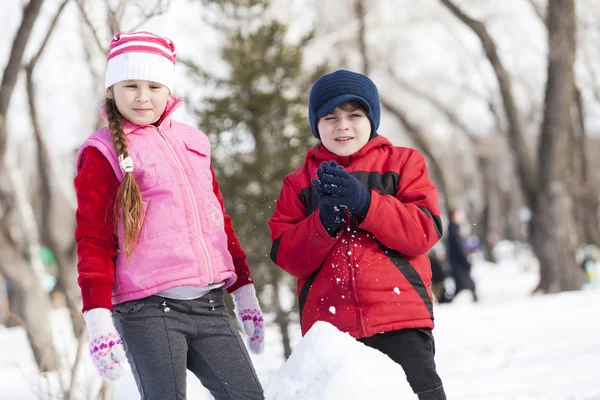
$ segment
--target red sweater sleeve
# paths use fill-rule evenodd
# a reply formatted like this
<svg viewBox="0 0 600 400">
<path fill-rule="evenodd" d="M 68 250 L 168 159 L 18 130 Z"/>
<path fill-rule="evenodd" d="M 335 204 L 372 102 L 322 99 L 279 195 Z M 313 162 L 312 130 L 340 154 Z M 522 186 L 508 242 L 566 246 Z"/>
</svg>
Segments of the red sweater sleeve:
<svg viewBox="0 0 600 400">
<path fill-rule="evenodd" d="M 82 156 L 81 167 L 74 180 L 78 206 L 76 213 L 77 226 L 75 232 L 78 260 L 77 266 L 78 272 L 78 283 L 81 289 L 84 312 L 94 308 L 106 308 L 113 311 L 111 299 L 112 289 L 115 282 L 114 273 L 118 245 L 115 226 L 114 201 L 118 192 L 119 183 L 109 162 L 97 148 L 91 147 L 85 149 Z"/>
<path fill-rule="evenodd" d="M 213 182 L 213 191 L 221 206 L 224 218 L 224 226 L 227 237 L 228 249 L 232 257 L 237 277 L 237 281 L 231 286 L 226 289 L 228 293 L 231 293 L 242 286 L 254 283 L 250 275 L 250 269 L 246 260 L 246 255 L 234 230 L 231 217 L 225 212 L 224 201 L 221 193 L 218 184 L 214 171 L 211 166 L 211 171 Z"/>
<path fill-rule="evenodd" d="M 403 254 L 412 257 L 427 253 L 438 241 L 442 234 L 442 227 L 439 215 L 438 197 L 435 185 L 429 180 L 427 167 L 423 156 L 415 150 L 408 158 L 400 173 L 400 178 L 395 197 L 390 195 L 382 195 L 376 190 L 371 191 L 371 203 L 367 215 L 358 227 L 372 233 L 382 244 Z"/>
</svg>

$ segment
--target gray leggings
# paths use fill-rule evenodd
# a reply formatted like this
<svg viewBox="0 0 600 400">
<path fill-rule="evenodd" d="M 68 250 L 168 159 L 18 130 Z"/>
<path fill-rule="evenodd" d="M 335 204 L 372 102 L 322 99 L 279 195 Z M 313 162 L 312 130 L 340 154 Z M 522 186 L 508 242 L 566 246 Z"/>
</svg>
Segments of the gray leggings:
<svg viewBox="0 0 600 400">
<path fill-rule="evenodd" d="M 123 340 L 127 356 L 142 400 L 186 400 L 186 368 L 194 373 L 216 400 L 264 400 L 262 388 L 244 344 L 233 321 L 227 312 L 224 303 L 224 293 L 222 289 L 215 289 L 204 296 L 193 300 L 176 300 L 153 296 L 116 305 L 113 315 L 115 325 Z"/>
</svg>

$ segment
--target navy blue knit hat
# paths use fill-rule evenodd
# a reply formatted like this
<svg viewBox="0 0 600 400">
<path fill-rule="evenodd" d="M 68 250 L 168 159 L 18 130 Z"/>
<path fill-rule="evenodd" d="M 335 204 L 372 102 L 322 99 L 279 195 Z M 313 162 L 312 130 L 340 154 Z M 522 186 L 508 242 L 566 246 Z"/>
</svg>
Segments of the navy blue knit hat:
<svg viewBox="0 0 600 400">
<path fill-rule="evenodd" d="M 338 106 L 349 101 L 359 101 L 365 108 L 372 126 L 371 137 L 377 132 L 380 120 L 380 101 L 377 88 L 373 81 L 363 74 L 353 72 L 346 70 L 338 70 L 321 77 L 314 83 L 310 91 L 308 108 L 309 120 L 313 135 L 318 139 L 320 139 L 319 133 L 317 127 L 318 120 L 327 115 Z"/>
</svg>

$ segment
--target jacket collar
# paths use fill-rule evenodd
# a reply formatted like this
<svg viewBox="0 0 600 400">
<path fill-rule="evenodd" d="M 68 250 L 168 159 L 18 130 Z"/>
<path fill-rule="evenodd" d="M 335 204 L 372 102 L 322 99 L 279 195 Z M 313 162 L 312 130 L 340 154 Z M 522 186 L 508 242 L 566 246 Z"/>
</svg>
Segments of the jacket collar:
<svg viewBox="0 0 600 400">
<path fill-rule="evenodd" d="M 380 135 L 379 135 L 368 141 L 361 149 L 360 149 L 355 153 L 349 156 L 341 157 L 331 152 L 321 143 L 315 144 L 307 153 L 306 158 L 307 162 L 311 158 L 324 161 L 336 161 L 339 165 L 346 166 L 350 165 L 353 162 L 363 157 L 376 149 L 394 145 L 386 138 Z"/>
<path fill-rule="evenodd" d="M 160 122 L 158 126 L 162 128 L 163 126 L 168 125 L 170 115 L 178 108 L 184 103 L 183 99 L 175 96 L 171 96 L 167 103 L 165 110 L 162 115 L 159 119 Z M 123 129 L 125 134 L 128 134 L 138 129 L 144 127 L 133 123 L 126 119 L 123 119 Z M 103 119 L 107 122 L 107 116 L 105 106 L 103 103 L 100 109 L 100 114 Z"/>
</svg>

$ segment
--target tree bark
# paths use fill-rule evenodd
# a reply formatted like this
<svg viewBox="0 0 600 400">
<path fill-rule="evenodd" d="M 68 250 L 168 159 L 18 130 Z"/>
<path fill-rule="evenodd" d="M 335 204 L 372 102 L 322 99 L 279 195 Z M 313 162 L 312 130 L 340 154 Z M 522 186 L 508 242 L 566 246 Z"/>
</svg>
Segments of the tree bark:
<svg viewBox="0 0 600 400">
<path fill-rule="evenodd" d="M 29 4 L 25 7 L 21 24 L 14 40 L 8 62 L 5 68 L 0 87 L 0 115 L 4 117 L 0 119 L 0 123 L 5 124 L 5 119 L 8 109 L 13 91 L 17 81 L 19 72 L 21 68 L 21 62 L 34 24 L 39 14 L 43 0 L 30 0 Z M 0 165 L 3 165 L 6 148 L 7 133 L 5 128 L 0 131 Z"/>
<path fill-rule="evenodd" d="M 578 231 L 579 245 L 583 246 L 590 243 L 600 245 L 600 222 L 598 218 L 600 205 L 597 193 L 598 188 L 590 184 L 588 155 L 587 134 L 585 124 L 585 113 L 582 95 L 578 87 L 575 84 L 575 89 L 574 100 L 576 107 L 574 107 L 574 122 L 572 150 L 573 158 L 572 166 L 574 175 L 573 183 L 574 185 L 573 192 L 576 199 L 575 210 L 575 219 L 577 223 Z"/>
<path fill-rule="evenodd" d="M 576 241 L 573 237 L 573 202 L 561 173 L 567 169 L 570 162 L 567 143 L 572 127 L 571 107 L 574 99 L 574 69 L 576 42 L 575 0 L 549 0 L 547 16 L 548 20 L 548 71 L 545 98 L 545 108 L 539 147 L 538 192 L 533 210 L 533 246 L 540 262 L 540 288 L 547 293 L 581 289 L 583 283 L 581 272 L 575 261 L 575 245 Z"/>
<path fill-rule="evenodd" d="M 273 288 L 273 299 L 275 311 L 275 322 L 278 326 L 281 334 L 281 340 L 284 352 L 284 356 L 287 361 L 292 352 L 289 330 L 290 326 L 290 312 L 283 310 L 280 300 L 280 289 L 282 274 L 277 271 L 277 276 L 273 278 L 271 284 Z"/>
<path fill-rule="evenodd" d="M 598 218 L 600 203 L 597 198 L 596 188 L 589 186 L 588 177 L 588 162 L 586 140 L 585 114 L 582 95 L 574 76 L 574 84 L 575 107 L 573 107 L 573 116 L 574 122 L 572 132 L 571 152 L 573 156 L 572 170 L 573 178 L 567 181 L 570 185 L 570 189 L 575 198 L 574 215 L 576 223 L 578 239 L 578 246 L 583 246 L 590 243 L 600 244 L 600 224 Z M 543 11 L 533 0 L 529 0 L 529 2 L 542 23 L 548 28 L 548 21 Z M 595 94 L 597 100 L 600 100 L 595 87 L 591 89 Z M 590 74 L 594 77 L 594 72 L 590 69 Z"/>
<path fill-rule="evenodd" d="M 495 191 L 493 168 L 493 161 L 491 158 L 484 155 L 478 155 L 478 163 L 482 180 L 482 190 L 484 207 L 482 211 L 480 222 L 477 226 L 477 230 L 483 250 L 485 259 L 491 262 L 496 262 L 493 251 L 493 245 L 490 241 L 490 234 L 492 233 L 490 228 L 492 208 L 495 206 L 494 202 L 497 202 L 497 196 L 494 195 Z"/>
<path fill-rule="evenodd" d="M 72 245 L 65 249 L 60 247 L 55 237 L 51 221 L 51 213 L 53 209 L 54 198 L 51 186 L 51 177 L 54 169 L 51 162 L 50 151 L 43 140 L 38 120 L 35 86 L 33 79 L 33 72 L 49 40 L 59 18 L 69 0 L 64 0 L 58 9 L 48 29 L 45 37 L 36 54 L 25 68 L 26 74 L 26 84 L 30 115 L 37 152 L 38 171 L 40 179 L 40 208 L 41 212 L 40 225 L 40 241 L 52 251 L 57 263 L 57 281 L 55 291 L 61 292 L 64 296 L 71 316 L 75 337 L 79 336 L 83 328 L 84 324 L 81 314 L 77 291 L 75 285 L 77 277 L 75 266 L 75 252 L 71 250 Z"/>
<path fill-rule="evenodd" d="M 370 73 L 370 60 L 367 54 L 366 29 L 366 16 L 364 0 L 356 0 L 355 5 L 355 11 L 359 25 L 358 38 L 360 53 L 362 56 L 362 73 L 368 76 Z"/>
<path fill-rule="evenodd" d="M 7 280 L 11 286 L 11 311 L 16 313 L 16 317 L 20 319 L 20 324 L 25 328 L 29 342 L 40 372 L 46 372 L 58 369 L 60 365 L 60 361 L 53 344 L 51 326 L 48 318 L 50 310 L 48 299 L 39 282 L 37 276 L 29 266 L 22 256 L 15 248 L 14 243 L 7 239 L 6 234 L 0 234 L 0 246 L 2 257 L 0 264 L 0 271 Z"/>
<path fill-rule="evenodd" d="M 550 0 L 548 5 L 547 24 L 549 35 L 548 80 L 546 90 L 546 103 L 538 156 L 537 175 L 525 143 L 522 127 L 512 93 L 510 78 L 499 57 L 495 43 L 489 34 L 484 24 L 471 18 L 465 14 L 450 0 L 440 0 L 450 11 L 479 37 L 497 78 L 509 127 L 509 134 L 511 146 L 517 157 L 517 168 L 521 186 L 532 214 L 532 242 L 534 251 L 540 263 L 540 287 L 547 293 L 581 288 L 582 282 L 581 272 L 575 270 L 574 232 L 572 195 L 566 189 L 564 178 L 558 173 L 568 167 L 564 160 L 568 155 L 566 149 L 566 138 L 572 128 L 572 120 L 570 112 L 574 94 L 574 76 L 573 69 L 575 50 L 575 33 L 576 27 L 573 0 Z"/>
<path fill-rule="evenodd" d="M 6 234 L 11 230 L 10 221 L 7 211 L 1 221 L 3 232 L 0 236 L 0 246 L 3 256 L 0 266 L 1 271 L 11 286 L 12 294 L 10 304 L 21 324 L 25 327 L 32 350 L 40 371 L 44 372 L 57 369 L 60 365 L 59 359 L 52 342 L 52 335 L 49 317 L 49 301 L 41 286 L 38 275 L 12 240 Z M 6 121 L 6 116 L 21 67 L 22 59 L 35 22 L 39 14 L 43 0 L 31 0 L 25 8 L 21 24 L 13 42 L 9 59 L 0 84 L 0 165 L 4 165 L 5 161 L 8 133 Z M 2 194 L 2 204 L 5 209 L 7 204 L 15 201 L 15 192 L 20 189 L 13 186 Z M 39 257 L 39 253 L 29 255 L 31 260 Z M 4 177 L 10 178 L 8 170 L 4 169 Z"/>
</svg>

